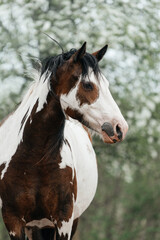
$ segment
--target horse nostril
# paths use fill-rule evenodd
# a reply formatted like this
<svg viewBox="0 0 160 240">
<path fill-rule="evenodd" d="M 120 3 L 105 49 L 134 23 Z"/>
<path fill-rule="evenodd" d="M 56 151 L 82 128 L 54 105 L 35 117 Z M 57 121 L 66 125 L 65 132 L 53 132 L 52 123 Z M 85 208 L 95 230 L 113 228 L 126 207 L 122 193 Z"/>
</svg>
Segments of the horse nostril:
<svg viewBox="0 0 160 240">
<path fill-rule="evenodd" d="M 109 137 L 114 136 L 114 132 L 113 128 L 111 124 L 107 122 L 105 122 L 102 126 L 102 128 L 101 126 L 102 131 L 106 132 Z"/>
<path fill-rule="evenodd" d="M 116 130 L 118 137 L 119 140 L 122 140 L 122 137 L 123 135 L 119 126 L 117 124 L 116 129 Z"/>
</svg>

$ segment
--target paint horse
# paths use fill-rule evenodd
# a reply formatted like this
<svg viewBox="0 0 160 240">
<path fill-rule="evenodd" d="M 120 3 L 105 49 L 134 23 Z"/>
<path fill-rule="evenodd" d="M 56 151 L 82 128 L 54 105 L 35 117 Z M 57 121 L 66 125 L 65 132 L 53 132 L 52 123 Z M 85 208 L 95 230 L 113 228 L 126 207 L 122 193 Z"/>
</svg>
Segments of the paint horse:
<svg viewBox="0 0 160 240">
<path fill-rule="evenodd" d="M 42 64 L 40 72 L 35 74 L 35 81 L 28 91 L 18 108 L 5 120 L 1 123 L 0 132 L 0 200 L 3 219 L 10 236 L 10 240 L 16 240 L 33 239 L 50 239 L 67 240 L 71 239 L 75 231 L 78 219 L 90 204 L 95 194 L 97 185 L 97 166 L 95 154 L 88 134 L 86 128 L 94 131 L 102 136 L 104 142 L 109 143 L 119 142 L 123 140 L 128 129 L 128 126 L 117 105 L 113 99 L 109 90 L 109 84 L 107 80 L 100 71 L 98 63 L 104 55 L 107 49 L 107 45 L 100 50 L 92 54 L 86 53 L 86 44 L 85 42 L 79 50 L 72 49 L 68 52 L 52 57 L 47 58 Z"/>
</svg>

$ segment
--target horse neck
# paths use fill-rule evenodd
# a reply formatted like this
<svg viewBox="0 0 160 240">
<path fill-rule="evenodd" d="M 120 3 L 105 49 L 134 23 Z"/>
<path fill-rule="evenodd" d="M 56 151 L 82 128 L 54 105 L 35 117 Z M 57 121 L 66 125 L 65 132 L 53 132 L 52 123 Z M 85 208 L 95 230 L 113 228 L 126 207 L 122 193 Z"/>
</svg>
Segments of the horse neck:
<svg viewBox="0 0 160 240">
<path fill-rule="evenodd" d="M 46 96 L 46 101 L 38 99 L 32 109 L 31 113 L 25 125 L 23 135 L 23 142 L 27 144 L 29 141 L 33 148 L 34 147 L 38 146 L 44 153 L 45 151 L 52 153 L 49 151 L 54 151 L 58 150 L 61 145 L 63 138 L 65 119 L 61 106 L 60 101 L 51 94 L 50 90 Z M 40 100 L 41 102 L 41 106 L 40 110 L 38 110 Z"/>
<path fill-rule="evenodd" d="M 34 132 L 38 132 L 38 136 L 37 140 L 39 145 L 41 141 L 42 147 L 44 144 L 46 151 L 50 151 L 50 149 L 58 150 L 61 145 L 63 138 L 64 129 L 65 121 L 65 117 L 63 112 L 61 108 L 60 102 L 51 95 L 49 94 L 48 98 L 47 99 L 47 103 L 42 111 L 37 114 L 33 117 L 32 128 L 34 129 L 33 133 L 34 135 Z"/>
</svg>

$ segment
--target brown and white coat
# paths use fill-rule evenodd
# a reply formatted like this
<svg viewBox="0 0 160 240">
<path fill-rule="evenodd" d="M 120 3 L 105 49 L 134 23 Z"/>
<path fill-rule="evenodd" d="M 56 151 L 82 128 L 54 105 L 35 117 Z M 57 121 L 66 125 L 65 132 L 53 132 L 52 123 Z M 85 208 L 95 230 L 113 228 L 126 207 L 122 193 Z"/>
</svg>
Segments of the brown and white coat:
<svg viewBox="0 0 160 240">
<path fill-rule="evenodd" d="M 97 185 L 97 166 L 95 154 L 88 134 L 82 124 L 100 134 L 105 142 L 112 143 L 120 141 L 125 137 L 128 127 L 118 107 L 114 101 L 108 89 L 108 82 L 104 76 L 100 73 L 98 66 L 98 62 L 103 56 L 107 50 L 107 46 L 92 55 L 86 52 L 86 44 L 82 44 L 84 45 L 77 51 L 51 58 L 45 63 L 40 74 L 35 77 L 35 82 L 29 90 L 17 110 L 7 118 L 0 127 L 0 200 L 3 218 L 10 236 L 11 240 L 24 240 L 26 233 L 29 239 L 51 239 L 44 233 L 37 235 L 32 231 L 30 232 L 29 228 L 37 229 L 45 227 L 54 229 L 54 239 L 67 240 L 71 239 L 75 230 L 79 216 L 84 212 L 91 202 L 94 196 Z"/>
</svg>

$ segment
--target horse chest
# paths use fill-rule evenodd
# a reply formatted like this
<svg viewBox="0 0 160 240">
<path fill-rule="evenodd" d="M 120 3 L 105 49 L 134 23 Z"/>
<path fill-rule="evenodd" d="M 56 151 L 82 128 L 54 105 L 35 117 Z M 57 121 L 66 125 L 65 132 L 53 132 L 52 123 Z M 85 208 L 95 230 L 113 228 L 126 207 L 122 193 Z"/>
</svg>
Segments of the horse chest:
<svg viewBox="0 0 160 240">
<path fill-rule="evenodd" d="M 97 170 L 97 165 L 95 153 L 87 133 L 80 124 L 67 120 L 64 133 L 64 138 L 68 141 L 67 145 L 63 146 L 61 154 L 62 160 L 61 166 L 66 164 L 72 168 L 73 174 L 75 173 L 77 181 L 77 197 L 75 202 L 74 213 L 74 218 L 79 217 L 86 209 L 90 204 L 96 192 L 98 175 Z"/>
</svg>

